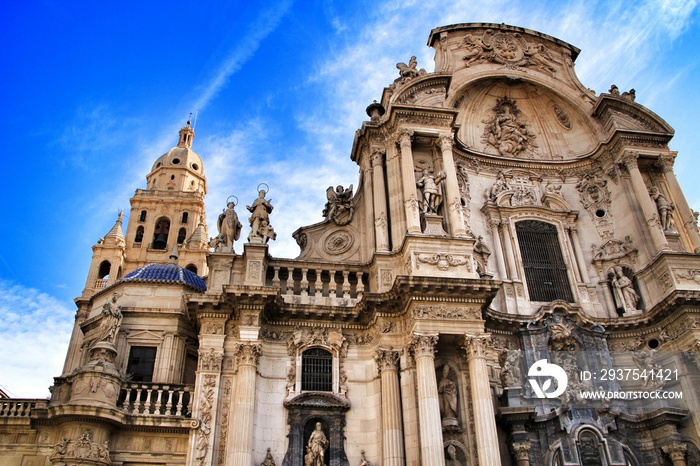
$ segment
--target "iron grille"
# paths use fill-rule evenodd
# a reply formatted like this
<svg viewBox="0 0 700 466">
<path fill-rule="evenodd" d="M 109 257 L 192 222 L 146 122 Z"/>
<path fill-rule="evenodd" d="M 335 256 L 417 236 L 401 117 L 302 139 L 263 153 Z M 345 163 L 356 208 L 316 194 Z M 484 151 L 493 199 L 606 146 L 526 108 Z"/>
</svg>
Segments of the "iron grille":
<svg viewBox="0 0 700 466">
<path fill-rule="evenodd" d="M 332 391 L 332 364 L 333 358 L 331 353 L 319 348 L 314 348 L 306 351 L 302 354 L 302 390 L 307 391 Z"/>
<path fill-rule="evenodd" d="M 524 266 L 526 280 L 529 294 L 532 301 L 550 302 L 559 299 L 569 302 L 574 302 L 567 274 L 567 270 L 558 240 L 558 234 L 556 226 L 548 223 L 531 220 L 527 220 L 516 223 L 516 230 L 521 254 Z"/>
</svg>

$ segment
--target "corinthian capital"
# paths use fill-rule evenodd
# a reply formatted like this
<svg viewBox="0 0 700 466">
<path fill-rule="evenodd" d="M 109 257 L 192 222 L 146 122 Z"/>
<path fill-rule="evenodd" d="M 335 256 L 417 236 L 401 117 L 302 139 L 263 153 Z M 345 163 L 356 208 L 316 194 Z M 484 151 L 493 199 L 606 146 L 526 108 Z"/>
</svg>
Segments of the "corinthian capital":
<svg viewBox="0 0 700 466">
<path fill-rule="evenodd" d="M 386 152 L 386 149 L 378 147 L 376 147 L 372 149 L 372 167 L 382 166 Z"/>
<path fill-rule="evenodd" d="M 465 345 L 464 349 L 466 350 L 467 356 L 468 359 L 477 358 L 481 358 L 485 357 L 487 348 L 489 347 L 490 341 L 490 335 L 483 334 L 481 335 L 471 335 L 467 334 L 465 337 Z"/>
<path fill-rule="evenodd" d="M 512 450 L 515 456 L 517 461 L 525 461 L 525 460 L 529 461 L 529 457 L 531 449 L 531 446 L 529 442 L 522 442 L 518 443 L 512 443 Z"/>
<path fill-rule="evenodd" d="M 683 443 L 675 442 L 677 443 L 672 443 L 668 445 L 663 446 L 662 449 L 674 462 L 678 460 L 685 460 L 685 457 L 687 449 L 687 445 Z"/>
<path fill-rule="evenodd" d="M 438 335 L 415 335 L 409 346 L 411 352 L 415 358 L 424 357 L 434 358 L 435 348 L 438 341 Z"/>
<path fill-rule="evenodd" d="M 658 158 L 655 162 L 655 165 L 664 173 L 672 171 L 676 156 L 677 156 L 677 152 L 673 152 L 661 153 Z"/>
<path fill-rule="evenodd" d="M 247 342 L 245 343 L 240 343 L 235 345 L 234 353 L 237 359 L 239 365 L 250 365 L 257 366 L 258 359 L 261 353 L 261 345 L 254 343 Z"/>
<path fill-rule="evenodd" d="M 626 150 L 618 160 L 618 162 L 624 166 L 628 171 L 632 169 L 638 169 L 638 156 L 639 156 L 638 152 Z"/>
<path fill-rule="evenodd" d="M 453 146 L 454 142 L 454 137 L 452 133 L 440 133 L 438 140 L 442 151 L 443 150 L 451 150 Z"/>
<path fill-rule="evenodd" d="M 398 351 L 394 351 L 390 347 L 388 350 L 382 349 L 378 350 L 375 356 L 375 360 L 377 364 L 380 375 L 384 371 L 397 371 L 399 366 L 399 362 L 400 354 Z"/>
<path fill-rule="evenodd" d="M 411 143 L 413 138 L 414 132 L 413 130 L 405 129 L 401 129 L 398 133 L 398 142 L 401 147 L 411 147 Z"/>
</svg>

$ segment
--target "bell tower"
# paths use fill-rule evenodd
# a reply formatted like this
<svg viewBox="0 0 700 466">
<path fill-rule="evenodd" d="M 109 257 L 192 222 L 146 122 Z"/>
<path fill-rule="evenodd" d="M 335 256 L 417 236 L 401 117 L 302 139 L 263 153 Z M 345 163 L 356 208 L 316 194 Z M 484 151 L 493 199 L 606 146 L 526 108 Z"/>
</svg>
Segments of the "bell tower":
<svg viewBox="0 0 700 466">
<path fill-rule="evenodd" d="M 191 149 L 195 133 L 189 122 L 180 129 L 178 144 L 156 160 L 151 170 L 146 176 L 146 189 L 137 189 L 135 195 L 130 199 L 131 210 L 125 236 L 126 245 L 124 270 L 125 274 L 148 263 L 168 263 L 168 253 L 176 244 L 179 252 L 178 264 L 199 275 L 206 275 L 206 256 L 208 252 L 208 235 L 206 225 L 204 198 L 206 191 L 206 181 L 202 159 Z"/>
</svg>

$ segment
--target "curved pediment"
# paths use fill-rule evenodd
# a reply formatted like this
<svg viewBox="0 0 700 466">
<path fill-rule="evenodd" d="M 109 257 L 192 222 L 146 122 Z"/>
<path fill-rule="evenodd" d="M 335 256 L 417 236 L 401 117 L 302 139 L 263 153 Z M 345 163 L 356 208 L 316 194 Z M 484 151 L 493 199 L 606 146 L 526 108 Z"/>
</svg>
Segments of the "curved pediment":
<svg viewBox="0 0 700 466">
<path fill-rule="evenodd" d="M 344 398 L 329 392 L 305 392 L 295 397 L 285 401 L 284 404 L 287 407 L 297 407 L 334 409 L 345 410 L 350 409 L 350 404 L 348 400 Z"/>
<path fill-rule="evenodd" d="M 567 160 L 580 158 L 593 152 L 598 145 L 600 129 L 585 111 L 585 102 L 574 103 L 557 93 L 538 84 L 522 80 L 515 82 L 504 77 L 494 76 L 466 84 L 460 91 L 460 96 L 454 103 L 459 112 L 457 119 L 459 125 L 458 138 L 467 150 L 501 158 L 535 160 Z"/>
</svg>

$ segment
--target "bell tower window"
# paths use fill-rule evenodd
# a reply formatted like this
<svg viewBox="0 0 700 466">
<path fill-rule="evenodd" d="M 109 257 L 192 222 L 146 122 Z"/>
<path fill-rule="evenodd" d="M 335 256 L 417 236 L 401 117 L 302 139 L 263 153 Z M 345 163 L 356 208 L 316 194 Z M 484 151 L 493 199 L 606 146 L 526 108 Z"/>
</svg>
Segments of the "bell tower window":
<svg viewBox="0 0 700 466">
<path fill-rule="evenodd" d="M 183 244 L 186 238 L 186 229 L 184 228 L 180 228 L 178 232 L 178 236 L 177 241 L 178 244 Z"/>
<path fill-rule="evenodd" d="M 144 228 L 143 226 L 139 226 L 136 231 L 135 237 L 134 238 L 134 242 L 139 243 L 141 243 L 143 239 L 144 233 Z"/>
<path fill-rule="evenodd" d="M 170 221 L 166 217 L 162 217 L 157 220 L 155 228 L 152 246 L 153 249 L 167 249 L 168 234 L 169 236 Z"/>
<path fill-rule="evenodd" d="M 109 278 L 110 270 L 111 272 L 111 263 L 106 260 L 100 263 L 98 274 L 98 278 L 101 279 Z"/>
<path fill-rule="evenodd" d="M 145 222 L 147 217 L 147 211 L 145 210 L 140 211 L 139 222 Z"/>
<path fill-rule="evenodd" d="M 556 226 L 548 223 L 532 220 L 516 222 L 516 231 L 524 268 L 527 286 L 531 301 L 550 302 L 559 299 L 569 302 L 574 301 L 567 273 L 567 269 L 561 249 Z"/>
<path fill-rule="evenodd" d="M 181 223 L 187 223 L 188 221 L 188 212 L 183 212 L 182 214 L 182 218 Z"/>
</svg>

